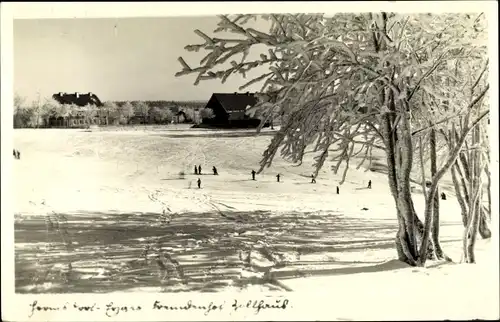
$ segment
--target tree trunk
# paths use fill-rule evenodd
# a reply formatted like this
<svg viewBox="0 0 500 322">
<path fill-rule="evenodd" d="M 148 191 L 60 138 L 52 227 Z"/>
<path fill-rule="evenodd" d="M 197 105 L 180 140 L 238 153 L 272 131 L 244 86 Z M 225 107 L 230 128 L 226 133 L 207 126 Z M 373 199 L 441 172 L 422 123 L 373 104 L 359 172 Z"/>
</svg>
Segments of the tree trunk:
<svg viewBox="0 0 500 322">
<path fill-rule="evenodd" d="M 470 127 L 463 129 L 458 140 L 457 141 L 446 162 L 440 169 L 432 179 L 432 181 L 428 197 L 426 202 L 425 211 L 424 237 L 420 248 L 419 265 L 424 265 L 427 258 L 427 249 L 428 237 L 430 232 L 432 219 L 433 203 L 434 198 L 437 190 L 437 186 L 439 182 L 445 173 L 454 164 L 458 157 L 465 143 L 466 139 L 468 135 L 482 118 L 478 118 Z"/>
<path fill-rule="evenodd" d="M 492 234 L 490 229 L 489 228 L 488 220 L 487 216 L 486 211 L 482 205 L 481 206 L 479 224 L 478 230 L 481 237 L 481 238 L 486 239 L 491 238 Z"/>
<path fill-rule="evenodd" d="M 416 242 L 414 223 L 415 221 L 414 217 L 415 215 L 414 209 L 412 203 L 411 193 L 410 176 L 413 163 L 413 145 L 410 128 L 410 116 L 405 111 L 401 116 L 400 128 L 399 153 L 401 161 L 398 176 L 398 199 L 400 202 L 400 209 L 407 224 L 407 231 L 408 237 L 411 241 L 412 249 L 412 253 L 417 259 L 418 249 Z"/>
<path fill-rule="evenodd" d="M 481 174 L 482 170 L 481 153 L 480 149 L 476 149 L 470 153 L 471 157 L 471 174 L 473 174 L 471 185 L 471 191 L 474 191 L 474 196 L 471 201 L 472 201 L 470 209 L 470 219 L 464 235 L 464 258 L 466 263 L 475 263 L 475 254 L 474 250 L 482 214 L 482 183 Z M 472 137 L 472 145 L 477 147 L 479 140 L 480 127 L 479 125 L 473 130 Z"/>
<path fill-rule="evenodd" d="M 441 247 L 439 240 L 440 216 L 439 209 L 440 211 L 439 198 L 439 189 L 440 188 L 436 187 L 436 192 L 434 196 L 433 204 L 433 208 L 431 228 L 431 237 L 437 259 L 449 259 L 444 253 Z M 431 128 L 430 133 L 430 150 L 431 172 L 431 177 L 434 178 L 437 173 L 437 164 L 436 141 L 436 132 L 434 128 Z M 429 198 L 431 196 L 426 196 Z"/>
<path fill-rule="evenodd" d="M 397 211 L 397 215 L 399 228 L 396 237 L 395 242 L 399 260 L 413 266 L 416 266 L 417 254 L 417 246 L 415 236 L 414 208 L 409 190 L 409 179 L 406 189 L 402 189 L 401 184 L 400 176 L 398 176 L 398 168 L 396 162 L 396 137 L 392 125 L 391 115 L 387 114 L 385 118 L 383 133 L 387 148 L 386 156 L 388 167 L 388 177 L 390 189 L 394 199 Z"/>
<path fill-rule="evenodd" d="M 489 167 L 488 166 L 489 160 L 486 160 L 486 163 L 484 167 L 487 183 L 487 207 L 482 207 L 480 223 L 479 228 L 479 233 L 483 239 L 491 238 L 491 231 L 489 228 L 489 223 L 491 219 L 491 175 L 489 171 Z M 490 154 L 487 154 L 488 159 Z"/>
<path fill-rule="evenodd" d="M 479 221 L 480 212 L 476 207 L 479 203 L 479 198 L 480 192 L 477 190 L 473 199 L 474 202 L 471 208 L 469 219 L 470 219 L 468 225 L 465 229 L 464 238 L 464 259 L 466 263 L 475 263 L 475 253 L 474 251 L 477 238 L 477 234 L 479 226 Z"/>
<path fill-rule="evenodd" d="M 457 172 L 456 167 L 457 169 L 458 165 L 456 161 L 455 164 L 451 167 L 451 171 L 452 179 L 455 191 L 456 197 L 461 209 L 462 221 L 464 227 L 466 227 L 468 222 L 467 208 L 467 204 L 462 193 L 460 184 L 457 177 Z"/>
<path fill-rule="evenodd" d="M 491 231 L 488 226 L 488 222 L 489 218 L 487 211 L 483 205 L 483 184 L 479 186 L 481 194 L 479 200 L 479 225 L 478 229 L 480 236 L 484 239 L 491 238 Z M 487 190 L 488 210 L 492 209 L 491 208 L 491 183 L 488 166 L 489 160 L 487 159 L 488 155 L 483 156 L 483 151 L 477 150 L 478 167 L 477 171 L 479 176 L 486 175 L 487 185 Z M 480 123 L 477 127 L 477 140 L 481 147 L 484 145 L 482 131 L 482 124 Z M 491 212 L 488 213 L 491 215 Z"/>
<path fill-rule="evenodd" d="M 491 216 L 491 172 L 490 174 L 488 163 L 489 165 L 489 159 L 488 162 L 485 166 L 485 172 L 487 179 L 487 199 L 489 216 Z M 489 151 L 488 153 L 488 158 L 489 156 Z M 487 218 L 490 220 L 491 220 L 491 218 Z"/>
<path fill-rule="evenodd" d="M 451 169 L 451 173 L 456 194 L 457 200 L 460 204 L 462 215 L 462 220 L 464 227 L 468 227 L 469 217 L 469 212 L 468 208 L 472 207 L 471 203 L 473 198 L 471 195 L 472 191 L 468 191 L 471 189 L 473 177 L 471 175 L 472 163 L 474 162 L 475 154 L 471 154 L 472 158 L 468 160 L 466 153 L 460 153 L 458 160 Z M 479 233 L 482 238 L 485 239 L 491 238 L 491 231 L 489 228 L 489 213 L 481 206 L 479 221 Z M 487 164 L 485 166 L 485 172 L 488 184 L 487 190 L 488 208 L 491 209 L 491 182 Z"/>
<path fill-rule="evenodd" d="M 425 166 L 423 154 L 423 145 L 422 138 L 420 135 L 419 140 L 419 155 L 421 174 L 421 187 L 424 198 L 425 199 L 427 198 L 426 185 L 426 179 Z"/>
<path fill-rule="evenodd" d="M 466 184 L 471 180 L 468 170 L 469 168 L 469 164 L 468 162 L 463 154 L 462 153 L 456 163 L 456 169 L 459 176 L 462 187 L 464 191 L 464 198 L 465 202 L 469 205 L 470 204 L 471 194 L 469 191 L 470 187 Z M 462 172 L 462 168 L 464 169 Z"/>
</svg>

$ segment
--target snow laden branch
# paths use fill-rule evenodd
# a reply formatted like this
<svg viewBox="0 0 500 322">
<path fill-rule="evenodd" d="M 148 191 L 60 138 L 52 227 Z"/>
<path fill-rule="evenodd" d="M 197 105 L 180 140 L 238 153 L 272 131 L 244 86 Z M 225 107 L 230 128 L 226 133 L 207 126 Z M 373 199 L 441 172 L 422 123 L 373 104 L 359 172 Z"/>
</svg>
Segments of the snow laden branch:
<svg viewBox="0 0 500 322">
<path fill-rule="evenodd" d="M 271 165 L 276 155 L 300 164 L 307 153 L 314 153 L 315 174 L 328 163 L 335 173 L 344 165 L 340 183 L 344 182 L 348 171 L 355 159 L 359 159 L 358 168 L 371 156 L 373 147 L 385 150 L 390 190 L 394 200 L 399 227 L 395 242 L 399 260 L 415 266 L 428 249 L 432 251 L 435 243 L 429 243 L 427 212 L 425 227 L 416 214 L 410 189 L 410 183 L 416 139 L 427 130 L 444 128 L 459 123 L 463 124 L 457 143 L 461 147 L 451 151 L 446 167 L 450 167 L 466 142 L 466 137 L 475 123 L 486 115 L 478 114 L 476 121 L 470 122 L 470 109 L 480 102 L 487 91 L 487 87 L 471 102 L 463 93 L 469 93 L 475 82 L 469 80 L 485 51 L 484 18 L 479 20 L 460 14 L 424 14 L 408 15 L 383 13 L 338 14 L 333 17 L 303 14 L 221 16 L 215 33 L 224 32 L 233 36 L 226 38 L 219 38 L 197 31 L 203 43 L 185 47 L 189 51 L 203 50 L 208 52 L 198 65 L 192 67 L 180 58 L 182 69 L 176 76 L 196 74 L 195 84 L 207 79 L 220 79 L 223 83 L 232 75 L 239 74 L 244 77 L 251 72 L 258 74 L 242 86 L 261 86 L 257 94 L 258 103 L 250 112 L 262 115 L 261 127 L 268 119 L 280 118 L 281 126 L 262 155 L 259 172 Z M 268 23 L 266 30 L 259 30 L 251 23 L 261 19 Z M 446 169 L 442 167 L 432 176 L 436 186 Z M 434 192 L 426 198 L 432 201 Z"/>
<path fill-rule="evenodd" d="M 264 33 L 235 22 L 240 16 L 233 19 L 227 16 L 222 16 L 217 31 L 228 31 L 243 38 L 235 46 L 227 46 L 228 39 L 213 38 L 203 33 L 197 32 L 204 40 L 205 44 L 188 46 L 188 50 L 198 50 L 202 48 L 210 51 L 197 68 L 192 68 L 180 57 L 183 69 L 177 76 L 193 73 L 198 73 L 197 82 L 204 79 L 220 78 L 224 82 L 230 74 L 240 70 L 245 72 L 269 62 L 269 71 L 255 78 L 240 88 L 258 83 L 263 81 L 262 92 L 268 92 L 261 96 L 259 103 L 255 108 L 263 110 L 264 119 L 262 125 L 270 118 L 280 115 L 285 119 L 294 120 L 301 126 L 293 125 L 283 128 L 269 148 L 274 149 L 282 146 L 281 154 L 296 162 L 301 162 L 307 146 L 317 139 L 315 151 L 321 153 L 315 158 L 316 174 L 327 159 L 330 146 L 337 143 L 345 150 L 334 168 L 338 170 L 341 163 L 354 156 L 349 151 L 360 153 L 362 148 L 365 152 L 362 163 L 370 156 L 372 147 L 384 148 L 374 142 L 373 135 L 377 136 L 377 127 L 369 125 L 360 133 L 350 133 L 346 135 L 345 129 L 337 129 L 327 132 L 323 131 L 336 106 L 343 103 L 342 112 L 351 116 L 344 119 L 345 124 L 356 124 L 361 121 L 354 119 L 370 108 L 375 111 L 373 119 L 377 114 L 378 105 L 372 102 L 373 98 L 364 102 L 355 102 L 370 92 L 375 90 L 377 80 L 384 76 L 376 71 L 367 76 L 363 69 L 367 62 L 374 58 L 359 52 L 364 43 L 345 41 L 342 30 L 348 30 L 352 25 L 357 30 L 363 30 L 368 22 L 367 17 L 362 15 L 351 21 L 351 15 L 342 15 L 338 17 L 340 22 L 349 24 L 339 30 L 337 23 L 320 15 L 271 15 L 261 17 L 271 21 L 270 32 Z M 268 50 L 269 55 L 261 53 L 261 60 L 245 61 L 251 48 L 256 45 L 272 46 Z M 243 53 L 241 62 L 221 71 L 213 71 L 218 66 L 222 66 L 225 60 L 216 57 L 234 56 Z M 265 165 L 270 166 L 277 151 L 265 153 L 260 171 Z M 305 112 L 290 118 L 294 113 L 294 108 L 304 108 Z M 319 128 L 319 131 L 301 130 L 305 127 Z M 303 117 L 312 114 L 322 115 L 320 117 Z M 360 150 L 354 148 L 355 144 L 361 145 Z M 355 139 L 362 136 L 366 141 Z M 271 91 L 271 85 L 277 89 Z M 323 127 L 314 125 L 322 123 Z"/>
</svg>

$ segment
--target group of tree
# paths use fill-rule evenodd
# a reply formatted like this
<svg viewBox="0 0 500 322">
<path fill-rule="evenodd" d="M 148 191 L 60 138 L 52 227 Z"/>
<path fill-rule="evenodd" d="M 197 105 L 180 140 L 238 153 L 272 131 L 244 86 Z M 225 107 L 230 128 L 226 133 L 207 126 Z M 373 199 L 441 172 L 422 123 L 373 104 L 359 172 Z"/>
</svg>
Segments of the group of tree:
<svg viewBox="0 0 500 322">
<path fill-rule="evenodd" d="M 106 120 L 106 124 L 101 125 L 126 125 L 131 123 L 154 124 L 168 124 L 173 121 L 177 121 L 191 123 L 201 119 L 199 110 L 202 103 L 187 103 L 183 106 L 178 102 L 156 101 L 128 101 L 118 102 L 108 101 L 101 107 L 97 107 L 93 105 L 89 105 L 82 107 L 74 105 L 63 105 L 51 98 L 43 99 L 38 99 L 30 103 L 24 98 L 17 94 L 14 96 L 14 128 L 30 128 L 45 127 L 50 123 L 50 119 L 56 118 L 69 118 L 82 120 L 82 124 L 92 124 L 97 117 L 101 117 Z M 178 118 L 179 111 L 182 111 L 182 118 Z"/>
<path fill-rule="evenodd" d="M 451 260 L 442 249 L 439 239 L 439 185 L 445 174 L 451 174 L 461 212 L 464 227 L 463 261 L 475 263 L 474 247 L 478 231 L 484 239 L 491 236 L 488 226 L 491 213 L 488 125 L 489 101 L 487 32 L 484 14 L 408 14 L 382 13 L 345 13 L 328 16 L 317 14 L 222 15 L 213 36 L 199 30 L 194 30 L 204 41 L 199 44 L 185 46 L 187 51 L 206 50 L 206 55 L 197 66 L 191 66 L 180 56 L 182 70 L 175 75 L 196 74 L 195 86 L 204 80 L 219 79 L 224 83 L 232 74 L 239 74 L 245 78 L 248 73 L 261 71 L 258 77 L 249 80 L 240 90 L 255 84 L 261 84 L 259 102 L 254 108 L 267 118 L 279 117 L 282 125 L 264 152 L 259 172 L 270 166 L 277 152 L 293 162 L 301 163 L 305 153 L 315 153 L 315 175 L 329 161 L 335 173 L 342 169 L 342 185 L 355 158 L 362 159 L 357 168 L 370 161 L 373 149 L 381 149 L 386 154 L 387 176 L 398 224 L 395 242 L 398 259 L 413 266 L 424 266 L 427 259 Z M 425 200 L 424 215 L 419 217 L 415 208 L 410 176 L 420 170 Z M 256 30 L 251 23 L 257 20 L 267 20 L 268 29 Z M 215 36 L 219 31 L 229 36 Z"/>
<path fill-rule="evenodd" d="M 64 117 L 70 115 L 72 108 L 76 109 L 76 106 L 68 105 L 63 105 L 50 98 L 43 100 L 39 98 L 30 103 L 27 103 L 25 98 L 16 93 L 14 96 L 14 128 L 37 127 L 44 127 L 48 122 L 50 118 L 62 116 Z"/>
<path fill-rule="evenodd" d="M 203 119 L 211 119 L 215 117 L 214 111 L 210 108 L 203 108 L 200 112 L 200 117 Z"/>
</svg>

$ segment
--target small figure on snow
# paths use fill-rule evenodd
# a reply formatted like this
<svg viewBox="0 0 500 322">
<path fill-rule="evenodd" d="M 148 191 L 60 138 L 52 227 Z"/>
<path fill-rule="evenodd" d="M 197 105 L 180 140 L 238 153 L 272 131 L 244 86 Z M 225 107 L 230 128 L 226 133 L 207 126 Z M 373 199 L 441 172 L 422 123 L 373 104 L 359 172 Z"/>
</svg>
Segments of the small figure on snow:
<svg viewBox="0 0 500 322">
<path fill-rule="evenodd" d="M 202 173 L 202 169 L 200 164 L 198 167 L 198 174 L 201 175 Z"/>
<path fill-rule="evenodd" d="M 256 174 L 255 170 L 253 170 L 251 171 L 252 179 L 253 180 L 255 180 L 255 174 Z"/>
<path fill-rule="evenodd" d="M 443 191 L 441 194 L 441 198 L 442 200 L 446 200 L 446 195 Z"/>
<path fill-rule="evenodd" d="M 14 148 L 13 153 L 14 158 L 18 159 L 17 158 L 17 153 L 15 149 Z"/>
<path fill-rule="evenodd" d="M 213 170 L 213 174 L 216 175 L 218 175 L 217 169 L 214 165 L 212 169 Z"/>
<path fill-rule="evenodd" d="M 21 151 L 17 150 L 17 159 L 20 160 L 20 152 Z"/>
<path fill-rule="evenodd" d="M 311 177 L 311 183 L 316 183 L 316 180 L 314 174 L 312 174 Z"/>
<path fill-rule="evenodd" d="M 198 169 L 196 165 L 194 167 L 194 174 L 197 175 L 198 175 Z"/>
<path fill-rule="evenodd" d="M 278 174 L 276 175 L 277 181 L 278 182 L 280 182 L 280 174 Z"/>
<path fill-rule="evenodd" d="M 199 190 L 201 187 L 201 180 L 202 179 L 198 178 L 197 183 Z"/>
<path fill-rule="evenodd" d="M 339 194 L 340 194 L 340 190 L 338 185 L 336 188 L 336 193 Z"/>
<path fill-rule="evenodd" d="M 372 188 L 372 182 L 373 181 L 369 180 L 367 188 L 370 189 Z"/>
</svg>

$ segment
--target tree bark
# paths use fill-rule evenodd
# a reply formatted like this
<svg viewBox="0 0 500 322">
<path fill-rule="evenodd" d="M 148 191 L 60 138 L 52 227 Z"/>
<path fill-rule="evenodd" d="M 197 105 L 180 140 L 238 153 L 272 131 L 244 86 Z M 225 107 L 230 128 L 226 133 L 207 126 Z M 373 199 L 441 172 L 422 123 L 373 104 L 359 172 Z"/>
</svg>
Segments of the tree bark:
<svg viewBox="0 0 500 322">
<path fill-rule="evenodd" d="M 419 154 L 421 173 L 421 184 L 422 192 L 424 196 L 424 200 L 425 199 L 427 198 L 426 185 L 426 179 L 425 166 L 423 154 L 423 145 L 422 138 L 420 135 L 419 140 Z"/>
<path fill-rule="evenodd" d="M 455 163 L 451 168 L 451 174 L 457 200 L 459 204 L 461 209 L 462 221 L 464 227 L 466 227 L 468 222 L 467 208 L 467 204 L 462 193 L 460 184 L 457 177 L 457 172 L 456 167 L 457 169 L 458 165 L 456 161 Z"/>
<path fill-rule="evenodd" d="M 392 124 L 391 115 L 387 114 L 385 116 L 383 131 L 384 140 L 386 143 L 386 155 L 388 167 L 388 178 L 390 190 L 395 202 L 397 212 L 398 226 L 399 226 L 395 241 L 399 260 L 413 266 L 416 266 L 416 255 L 413 250 L 416 248 L 416 244 L 412 240 L 408 234 L 408 222 L 405 220 L 403 210 L 404 212 L 405 205 L 408 201 L 407 199 L 399 200 L 399 192 L 396 159 L 396 146 L 395 137 L 392 131 Z"/>
<path fill-rule="evenodd" d="M 456 163 L 456 169 L 459 176 L 463 191 L 464 191 L 464 198 L 465 202 L 469 205 L 470 204 L 470 200 L 471 198 L 469 190 L 470 188 L 467 184 L 471 179 L 469 173 L 468 175 L 469 164 L 463 154 L 462 153 Z M 464 169 L 462 172 L 462 168 Z"/>
<path fill-rule="evenodd" d="M 487 163 L 485 166 L 485 172 L 487 179 L 487 199 L 489 216 L 491 216 L 491 174 L 489 170 L 489 164 L 490 160 L 489 160 L 488 160 Z M 488 153 L 488 158 L 489 159 L 489 152 Z M 491 218 L 487 218 L 490 219 L 491 221 Z"/>
<path fill-rule="evenodd" d="M 462 220 L 464 227 L 467 227 L 469 220 L 469 208 L 473 205 L 471 205 L 473 197 L 470 190 L 472 184 L 473 176 L 471 176 L 472 163 L 476 157 L 475 154 L 471 153 L 472 158 L 468 159 L 465 153 L 461 152 L 458 159 L 452 167 L 451 172 L 453 182 L 456 194 L 457 200 L 461 208 Z M 479 220 L 479 228 L 478 228 L 481 238 L 486 239 L 491 238 L 491 231 L 489 228 L 489 213 L 481 205 L 481 210 Z M 489 210 L 491 207 L 491 182 L 487 164 L 486 163 L 484 171 L 486 175 L 488 184 L 487 190 L 488 206 Z"/>
<path fill-rule="evenodd" d="M 478 203 L 479 218 L 479 222 L 478 231 L 482 239 L 487 239 L 491 237 L 491 231 L 488 226 L 488 219 L 487 212 L 483 204 L 483 183 L 478 187 L 480 190 L 480 195 Z M 482 174 L 486 175 L 487 184 L 487 188 L 488 208 L 491 209 L 491 197 L 490 193 L 491 183 L 489 172 L 487 167 L 489 160 L 484 158 L 482 149 L 476 149 L 478 166 L 477 171 L 477 175 L 482 178 Z M 483 124 L 479 123 L 476 130 L 477 132 L 476 137 L 477 135 L 478 146 L 483 147 L 484 143 L 483 140 L 484 138 L 482 134 L 482 125 Z M 491 211 L 489 214 L 491 215 Z"/>
<path fill-rule="evenodd" d="M 416 242 L 414 224 L 415 220 L 414 218 L 415 214 L 412 202 L 410 180 L 410 176 L 413 163 L 413 145 L 410 126 L 410 115 L 406 112 L 401 113 L 400 132 L 400 142 L 399 140 L 401 162 L 398 175 L 398 198 L 400 205 L 400 209 L 407 224 L 407 231 L 408 237 L 411 241 L 412 250 L 411 248 L 412 255 L 416 258 L 418 257 L 418 250 Z"/>
<path fill-rule="evenodd" d="M 492 234 L 490 229 L 489 228 L 488 220 L 487 216 L 486 211 L 482 205 L 481 206 L 479 224 L 478 230 L 480 235 L 482 239 L 486 239 L 491 238 Z"/>
<path fill-rule="evenodd" d="M 465 229 L 464 240 L 464 259 L 466 263 L 475 263 L 475 253 L 474 251 L 477 238 L 477 234 L 479 226 L 479 219 L 480 211 L 477 210 L 476 207 L 478 205 L 478 201 L 480 193 L 480 191 L 476 190 L 474 195 L 473 202 L 471 209 L 470 208 L 469 223 Z"/>
<path fill-rule="evenodd" d="M 470 209 L 469 222 L 464 234 L 464 258 L 466 263 L 476 263 L 474 250 L 481 219 L 482 209 L 482 183 L 481 172 L 483 172 L 481 158 L 482 160 L 482 155 L 481 150 L 477 149 L 471 152 L 471 173 L 474 174 L 471 186 L 471 190 L 474 191 L 474 196 L 471 201 L 472 201 Z M 479 139 L 480 128 L 478 124 L 473 132 L 473 146 L 477 146 Z"/>
<path fill-rule="evenodd" d="M 482 214 L 479 229 L 480 234 L 483 239 L 491 238 L 491 231 L 488 224 L 491 220 L 491 174 L 489 170 L 490 157 L 489 150 L 486 153 L 486 162 L 484 167 L 484 171 L 486 176 L 487 184 L 487 209 L 482 208 Z"/>
<path fill-rule="evenodd" d="M 434 197 L 433 204 L 433 208 L 431 228 L 431 237 L 437 259 L 443 259 L 450 260 L 444 253 L 441 247 L 439 240 L 440 216 L 439 192 L 439 188 L 436 186 L 436 191 Z M 434 178 L 437 173 L 437 167 L 436 138 L 436 130 L 433 128 L 431 128 L 430 133 L 430 150 L 431 172 L 431 177 Z M 427 198 L 431 198 L 428 195 Z"/>
</svg>

